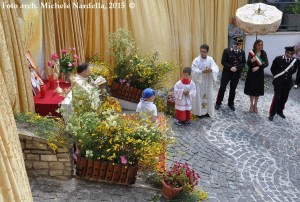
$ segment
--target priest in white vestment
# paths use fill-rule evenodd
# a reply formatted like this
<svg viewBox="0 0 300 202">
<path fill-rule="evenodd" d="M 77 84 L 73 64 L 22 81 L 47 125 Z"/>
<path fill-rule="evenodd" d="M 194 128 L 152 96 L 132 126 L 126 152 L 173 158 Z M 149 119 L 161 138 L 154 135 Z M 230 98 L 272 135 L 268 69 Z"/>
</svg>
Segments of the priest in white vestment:
<svg viewBox="0 0 300 202">
<path fill-rule="evenodd" d="M 72 85 L 72 90 L 73 98 L 74 98 L 74 91 L 78 91 L 86 93 L 88 97 L 91 102 L 91 108 L 95 110 L 100 106 L 100 102 L 99 93 L 97 87 L 90 84 L 87 79 L 88 79 L 89 73 L 90 72 L 89 68 L 88 63 L 81 63 L 77 68 L 77 73 L 72 79 L 73 84 Z M 77 101 L 73 99 L 73 100 L 71 101 L 75 101 L 75 102 Z"/>
<path fill-rule="evenodd" d="M 212 57 L 208 56 L 209 46 L 205 44 L 200 46 L 200 55 L 193 60 L 192 67 L 192 79 L 195 83 L 197 92 L 195 96 L 192 101 L 192 114 L 199 116 L 214 117 L 214 105 L 213 86 L 213 82 L 217 80 L 219 69 Z"/>
</svg>

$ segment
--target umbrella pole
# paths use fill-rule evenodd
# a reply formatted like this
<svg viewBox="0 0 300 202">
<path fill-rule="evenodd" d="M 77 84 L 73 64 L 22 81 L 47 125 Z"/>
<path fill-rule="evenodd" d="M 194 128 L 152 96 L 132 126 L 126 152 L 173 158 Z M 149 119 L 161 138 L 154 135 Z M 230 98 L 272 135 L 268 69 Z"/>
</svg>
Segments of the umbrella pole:
<svg viewBox="0 0 300 202">
<path fill-rule="evenodd" d="M 257 39 L 257 32 L 256 34 L 256 41 Z"/>
</svg>

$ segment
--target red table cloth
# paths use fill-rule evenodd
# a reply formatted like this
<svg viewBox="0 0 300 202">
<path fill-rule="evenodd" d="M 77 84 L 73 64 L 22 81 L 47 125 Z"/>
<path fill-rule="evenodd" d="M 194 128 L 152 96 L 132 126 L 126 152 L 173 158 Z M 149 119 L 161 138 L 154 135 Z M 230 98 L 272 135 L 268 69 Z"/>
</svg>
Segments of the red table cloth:
<svg viewBox="0 0 300 202">
<path fill-rule="evenodd" d="M 56 90 L 54 89 L 49 89 L 49 83 L 46 79 L 44 82 L 46 92 L 45 93 L 45 97 L 43 98 L 41 98 L 41 94 L 40 92 L 36 95 L 34 97 L 35 111 L 42 116 L 50 115 L 51 116 L 61 117 L 61 115 L 55 111 L 60 107 L 60 103 L 64 100 L 65 97 L 64 97 L 58 93 L 54 92 Z M 62 89 L 65 89 L 70 88 L 71 84 L 69 83 L 65 83 L 64 81 L 60 81 L 60 83 L 59 84 Z"/>
</svg>

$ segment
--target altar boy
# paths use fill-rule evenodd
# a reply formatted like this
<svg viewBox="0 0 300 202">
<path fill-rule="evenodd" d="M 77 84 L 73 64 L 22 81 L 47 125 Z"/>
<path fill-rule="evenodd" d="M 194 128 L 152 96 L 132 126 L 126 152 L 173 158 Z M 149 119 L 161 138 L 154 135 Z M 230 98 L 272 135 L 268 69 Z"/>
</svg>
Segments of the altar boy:
<svg viewBox="0 0 300 202">
<path fill-rule="evenodd" d="M 175 105 L 175 113 L 176 119 L 177 119 L 175 123 L 180 126 L 184 123 L 187 123 L 188 125 L 192 125 L 191 120 L 192 98 L 196 95 L 196 88 L 195 84 L 191 79 L 191 68 L 186 66 L 183 70 L 183 78 L 178 81 L 175 85 L 174 87 Z"/>
</svg>

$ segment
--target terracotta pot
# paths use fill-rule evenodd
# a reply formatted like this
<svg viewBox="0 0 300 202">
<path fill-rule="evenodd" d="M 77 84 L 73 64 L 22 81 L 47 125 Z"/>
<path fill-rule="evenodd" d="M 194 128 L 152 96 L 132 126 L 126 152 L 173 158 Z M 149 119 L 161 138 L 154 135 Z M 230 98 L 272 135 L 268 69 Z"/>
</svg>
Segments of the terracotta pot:
<svg viewBox="0 0 300 202">
<path fill-rule="evenodd" d="M 106 174 L 108 163 L 107 161 L 102 161 L 100 169 L 99 178 L 99 180 L 105 180 Z"/>
<path fill-rule="evenodd" d="M 114 167 L 114 163 L 113 162 L 109 162 L 108 165 L 107 169 L 106 174 L 105 180 L 107 181 L 111 181 L 112 179 Z"/>
<path fill-rule="evenodd" d="M 179 195 L 180 192 L 182 191 L 183 187 L 175 188 L 170 186 L 166 184 L 164 180 L 162 180 L 162 194 L 164 198 L 170 200 L 168 199 L 172 199 Z"/>
<path fill-rule="evenodd" d="M 99 177 L 101 166 L 101 164 L 102 160 L 95 160 L 94 162 L 93 171 L 92 178 L 94 179 L 98 179 Z"/>
<path fill-rule="evenodd" d="M 114 166 L 112 180 L 114 182 L 119 182 L 122 168 L 122 164 L 115 164 Z"/>
</svg>

